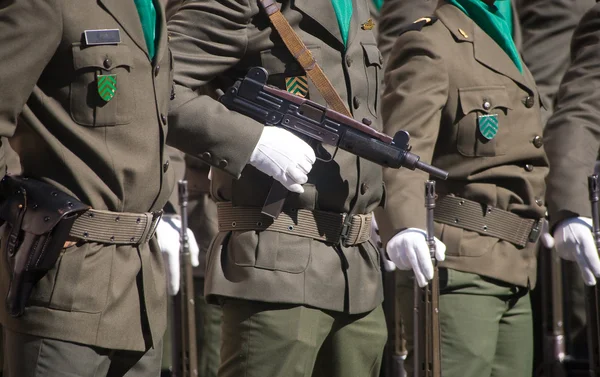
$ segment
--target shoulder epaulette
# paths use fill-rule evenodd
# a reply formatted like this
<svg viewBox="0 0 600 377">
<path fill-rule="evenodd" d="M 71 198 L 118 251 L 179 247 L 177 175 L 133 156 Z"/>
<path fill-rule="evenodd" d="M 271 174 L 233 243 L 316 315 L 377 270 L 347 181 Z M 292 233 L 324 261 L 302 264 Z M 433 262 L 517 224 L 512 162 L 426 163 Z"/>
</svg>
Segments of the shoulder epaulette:
<svg viewBox="0 0 600 377">
<path fill-rule="evenodd" d="M 411 24 L 407 25 L 407 26 L 400 30 L 399 35 L 398 33 L 399 36 L 409 31 L 420 31 L 426 26 L 435 23 L 438 19 L 439 18 L 431 16 L 433 17 L 425 17 L 418 19 Z"/>
</svg>

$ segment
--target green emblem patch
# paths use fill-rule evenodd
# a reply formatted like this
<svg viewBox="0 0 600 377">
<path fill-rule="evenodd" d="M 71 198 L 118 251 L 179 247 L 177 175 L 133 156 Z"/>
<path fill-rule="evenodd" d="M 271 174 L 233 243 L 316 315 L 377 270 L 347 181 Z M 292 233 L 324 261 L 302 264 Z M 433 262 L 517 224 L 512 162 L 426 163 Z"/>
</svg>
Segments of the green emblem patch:
<svg viewBox="0 0 600 377">
<path fill-rule="evenodd" d="M 298 76 L 296 77 L 288 77 L 285 79 L 286 83 L 286 90 L 293 94 L 301 97 L 306 98 L 308 94 L 308 82 L 306 76 Z"/>
<path fill-rule="evenodd" d="M 489 114 L 483 115 L 478 116 L 478 127 L 480 132 L 482 136 L 489 140 L 493 139 L 496 135 L 498 131 L 499 123 L 497 114 Z"/>
<path fill-rule="evenodd" d="M 111 100 L 115 96 L 117 88 L 117 77 L 115 73 L 111 75 L 97 75 L 97 89 L 100 96 L 103 100 L 107 102 Z"/>
</svg>

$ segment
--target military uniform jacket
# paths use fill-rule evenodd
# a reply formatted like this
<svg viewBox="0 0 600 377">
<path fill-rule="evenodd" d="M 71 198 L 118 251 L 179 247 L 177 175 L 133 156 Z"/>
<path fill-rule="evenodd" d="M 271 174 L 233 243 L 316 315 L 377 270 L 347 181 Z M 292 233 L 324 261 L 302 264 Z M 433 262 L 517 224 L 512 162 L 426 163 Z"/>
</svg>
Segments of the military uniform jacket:
<svg viewBox="0 0 600 377">
<path fill-rule="evenodd" d="M 284 88 L 286 77 L 297 77 L 305 74 L 285 46 L 256 0 L 224 0 L 220 1 L 186 1 L 169 22 L 170 41 L 175 61 L 175 99 L 172 103 L 170 121 L 178 129 L 203 128 L 211 141 L 204 152 L 195 155 L 226 172 L 213 171 L 211 194 L 216 201 L 231 201 L 236 206 L 262 207 L 272 180 L 252 167 L 246 164 L 263 129 L 262 125 L 242 115 L 233 113 L 209 96 L 197 95 L 208 84 L 223 91 L 253 66 L 264 66 L 270 74 L 270 84 Z M 330 245 L 307 238 L 267 231 L 261 232 L 243 232 L 221 233 L 207 258 L 206 292 L 209 297 L 216 295 L 262 301 L 310 305 L 319 308 L 356 313 L 366 312 L 378 306 L 382 300 L 380 257 L 376 248 L 369 242 L 356 247 L 336 249 Z M 373 127 L 380 129 L 378 93 L 382 61 L 372 31 L 362 26 L 370 17 L 366 0 L 354 0 L 347 49 L 343 44 L 334 10 L 329 0 L 280 1 L 282 13 L 307 45 L 356 119 L 371 118 Z M 318 162 L 314 165 L 302 195 L 289 194 L 286 208 L 316 209 L 339 213 L 367 214 L 382 202 L 383 189 L 381 167 L 339 150 L 333 162 Z M 172 141 L 181 149 L 190 150 L 197 141 L 180 136 L 186 133 L 181 131 Z M 309 83 L 308 95 L 312 100 L 325 104 L 316 89 Z M 218 245 L 226 237 L 222 250 Z"/>
<path fill-rule="evenodd" d="M 548 187 L 548 204 L 551 223 L 553 225 L 566 218 L 578 216 L 591 217 L 591 207 L 588 194 L 587 177 L 594 172 L 594 167 L 600 148 L 599 126 L 600 122 L 600 95 L 598 88 L 600 77 L 598 66 L 600 59 L 600 4 L 596 4 L 585 14 L 574 33 L 571 48 L 571 64 L 564 76 L 558 92 L 555 111 L 546 125 L 544 137 L 551 168 L 547 181 Z"/>
<path fill-rule="evenodd" d="M 448 181 L 437 181 L 437 191 L 440 196 L 451 194 L 518 214 L 523 217 L 537 219 L 544 215 L 544 181 L 548 166 L 541 140 L 540 102 L 532 76 L 525 67 L 522 75 L 504 51 L 470 19 L 456 7 L 442 2 L 434 14 L 439 20 L 421 31 L 408 31 L 399 37 L 392 51 L 386 72 L 383 105 L 384 131 L 390 135 L 404 128 L 412 135 L 412 151 L 423 160 L 450 172 Z M 523 286 L 534 285 L 536 276 L 535 245 L 531 243 L 521 249 L 508 242 L 452 226 L 436 224 L 436 234 L 447 246 L 445 266 L 453 269 L 480 274 Z M 385 170 L 384 174 L 387 196 L 386 212 L 377 215 L 385 242 L 405 227 L 425 228 L 424 189 L 425 174 L 406 170 Z M 486 142 L 479 133 L 478 115 L 497 114 L 499 126 L 498 135 Z"/>
<path fill-rule="evenodd" d="M 172 173 L 163 149 L 172 76 L 164 16 L 157 5 L 158 23 L 156 57 L 150 62 L 138 13 L 132 0 L 90 0 L 68 1 L 7 0 L 0 3 L 0 89 L 3 94 L 0 103 L 0 131 L 2 136 L 12 136 L 19 118 L 13 142 L 21 160 L 24 175 L 47 181 L 96 209 L 124 212 L 145 212 L 162 209 L 172 189 Z M 65 249 L 54 268 L 37 284 L 24 315 L 16 319 L 8 316 L 2 303 L 0 313 L 2 324 L 14 331 L 113 349 L 141 350 L 161 339 L 166 325 L 166 287 L 162 257 L 154 240 L 138 247 L 85 243 Z M 116 44 L 87 45 L 83 32 L 96 29 L 119 29 L 121 42 Z M 99 96 L 96 74 L 116 74 L 117 88 L 113 99 L 105 103 Z M 5 299 L 9 275 L 4 263 L 0 269 L 0 301 Z M 143 335 L 143 321 L 148 323 L 151 337 Z"/>
</svg>

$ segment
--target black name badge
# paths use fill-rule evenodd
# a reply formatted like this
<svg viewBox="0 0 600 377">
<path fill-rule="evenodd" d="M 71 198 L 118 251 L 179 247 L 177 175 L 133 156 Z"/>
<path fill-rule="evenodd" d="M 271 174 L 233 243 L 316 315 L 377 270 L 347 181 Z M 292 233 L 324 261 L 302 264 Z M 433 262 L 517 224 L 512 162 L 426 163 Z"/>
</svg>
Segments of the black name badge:
<svg viewBox="0 0 600 377">
<path fill-rule="evenodd" d="M 89 46 L 98 45 L 117 44 L 121 43 L 120 30 L 118 29 L 101 29 L 97 30 L 84 30 L 85 43 Z"/>
</svg>

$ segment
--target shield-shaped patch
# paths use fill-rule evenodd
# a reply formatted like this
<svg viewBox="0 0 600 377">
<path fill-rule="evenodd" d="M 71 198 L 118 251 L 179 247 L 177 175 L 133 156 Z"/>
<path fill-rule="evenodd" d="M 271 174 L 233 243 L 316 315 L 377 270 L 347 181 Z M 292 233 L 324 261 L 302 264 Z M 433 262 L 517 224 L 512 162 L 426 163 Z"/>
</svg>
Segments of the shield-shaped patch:
<svg viewBox="0 0 600 377">
<path fill-rule="evenodd" d="M 499 127 L 498 116 L 497 114 L 487 114 L 478 116 L 478 127 L 481 134 L 485 139 L 492 140 L 496 136 Z"/>
<path fill-rule="evenodd" d="M 100 96 L 103 100 L 107 102 L 111 100 L 115 96 L 117 88 L 117 76 L 118 75 L 114 74 L 109 75 L 97 75 L 97 89 Z"/>
<path fill-rule="evenodd" d="M 308 82 L 306 76 L 297 76 L 295 77 L 288 77 L 285 79 L 286 83 L 286 90 L 291 93 L 298 96 L 305 98 L 308 96 Z"/>
</svg>

